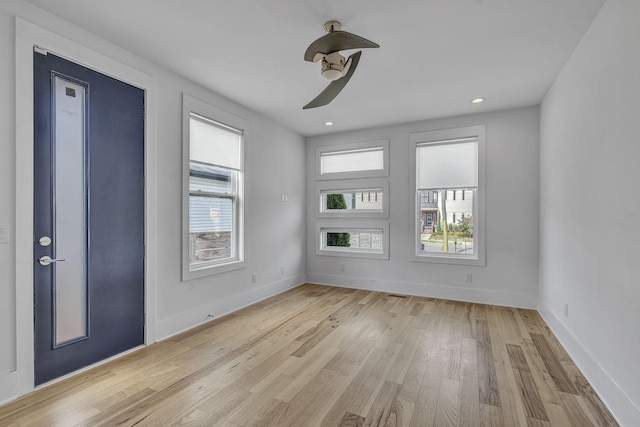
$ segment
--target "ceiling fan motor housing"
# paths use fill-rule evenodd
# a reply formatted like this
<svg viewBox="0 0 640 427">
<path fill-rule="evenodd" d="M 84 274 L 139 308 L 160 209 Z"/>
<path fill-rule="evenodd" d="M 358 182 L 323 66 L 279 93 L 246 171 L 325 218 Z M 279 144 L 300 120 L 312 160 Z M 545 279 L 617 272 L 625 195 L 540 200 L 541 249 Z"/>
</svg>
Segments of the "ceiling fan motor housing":
<svg viewBox="0 0 640 427">
<path fill-rule="evenodd" d="M 322 60 L 322 67 L 321 72 L 322 76 L 331 81 L 336 80 L 342 77 L 345 64 L 346 60 L 339 52 L 334 52 L 325 56 Z"/>
</svg>

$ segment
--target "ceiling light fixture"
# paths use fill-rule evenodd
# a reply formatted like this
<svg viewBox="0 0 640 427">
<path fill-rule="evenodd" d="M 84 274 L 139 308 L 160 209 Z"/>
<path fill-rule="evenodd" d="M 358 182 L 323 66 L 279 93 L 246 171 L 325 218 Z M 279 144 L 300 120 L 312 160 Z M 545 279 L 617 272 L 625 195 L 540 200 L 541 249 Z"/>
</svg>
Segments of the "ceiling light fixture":
<svg viewBox="0 0 640 427">
<path fill-rule="evenodd" d="M 470 101 L 474 104 L 478 104 L 483 102 L 487 99 L 483 97 L 476 97 L 478 98 L 474 98 Z"/>
<path fill-rule="evenodd" d="M 324 124 L 327 126 L 333 126 L 334 124 L 334 123 L 330 121 L 326 121 Z"/>
</svg>

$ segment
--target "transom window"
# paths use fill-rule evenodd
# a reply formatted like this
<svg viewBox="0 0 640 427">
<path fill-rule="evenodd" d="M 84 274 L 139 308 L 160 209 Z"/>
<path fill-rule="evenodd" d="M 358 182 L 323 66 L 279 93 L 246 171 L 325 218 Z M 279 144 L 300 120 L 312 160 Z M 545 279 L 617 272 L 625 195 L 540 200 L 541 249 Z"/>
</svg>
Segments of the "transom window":
<svg viewBox="0 0 640 427">
<path fill-rule="evenodd" d="M 380 177 L 389 175 L 388 167 L 389 161 L 388 162 L 389 140 L 380 140 L 325 147 L 319 147 L 316 152 L 316 159 L 317 163 L 316 180 L 371 178 Z"/>
<path fill-rule="evenodd" d="M 321 231 L 323 238 L 323 249 L 326 250 L 357 252 L 383 253 L 383 229 L 339 229 L 323 228 Z"/>
<path fill-rule="evenodd" d="M 320 161 L 321 175 L 340 173 L 367 171 L 379 171 L 384 170 L 384 151 L 382 146 L 359 149 L 323 152 L 320 157 Z"/>
<path fill-rule="evenodd" d="M 376 188 L 374 189 L 344 190 L 325 190 L 321 192 L 321 212 L 345 212 L 343 211 L 356 212 L 362 211 L 371 212 L 383 212 L 383 188 Z"/>
<path fill-rule="evenodd" d="M 389 180 L 382 180 L 360 179 L 356 180 L 320 181 L 315 185 L 318 199 L 318 208 L 317 213 L 318 217 L 333 218 L 387 218 L 389 214 Z"/>
<path fill-rule="evenodd" d="M 316 254 L 321 255 L 381 259 L 389 259 L 389 223 L 389 180 L 381 178 L 389 176 L 389 140 L 378 140 L 339 145 L 317 147 L 315 152 L 317 208 L 316 213 Z"/>
<path fill-rule="evenodd" d="M 365 258 L 384 259 L 388 259 L 389 235 L 389 230 L 388 223 L 380 223 L 376 221 L 367 220 L 369 221 L 361 221 L 351 226 L 341 226 L 328 221 L 321 221 L 317 226 L 317 231 L 319 238 L 317 250 L 318 255 L 340 256 Z"/>
</svg>

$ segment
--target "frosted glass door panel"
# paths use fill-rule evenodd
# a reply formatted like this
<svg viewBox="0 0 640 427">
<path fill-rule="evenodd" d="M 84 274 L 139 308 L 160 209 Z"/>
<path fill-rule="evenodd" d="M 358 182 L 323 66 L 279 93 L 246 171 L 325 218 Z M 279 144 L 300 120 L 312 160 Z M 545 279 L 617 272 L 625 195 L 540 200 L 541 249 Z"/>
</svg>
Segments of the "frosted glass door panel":
<svg viewBox="0 0 640 427">
<path fill-rule="evenodd" d="M 55 258 L 64 260 L 55 263 L 54 284 L 55 346 L 87 337 L 87 329 L 86 232 L 87 228 L 86 219 L 85 125 L 86 97 L 85 87 L 55 76 L 55 121 L 54 160 L 55 179 L 54 190 Z"/>
</svg>

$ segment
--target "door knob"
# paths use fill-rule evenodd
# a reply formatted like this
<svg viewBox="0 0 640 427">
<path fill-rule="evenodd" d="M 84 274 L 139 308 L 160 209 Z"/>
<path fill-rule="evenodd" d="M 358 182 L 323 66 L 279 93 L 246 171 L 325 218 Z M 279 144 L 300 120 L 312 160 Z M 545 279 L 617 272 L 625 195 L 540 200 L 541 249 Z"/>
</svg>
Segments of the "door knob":
<svg viewBox="0 0 640 427">
<path fill-rule="evenodd" d="M 52 259 L 51 257 L 47 256 L 42 256 L 42 257 L 38 259 L 38 261 L 42 266 L 46 266 L 52 264 L 50 263 L 65 261 L 67 260 L 63 259 Z"/>
</svg>

